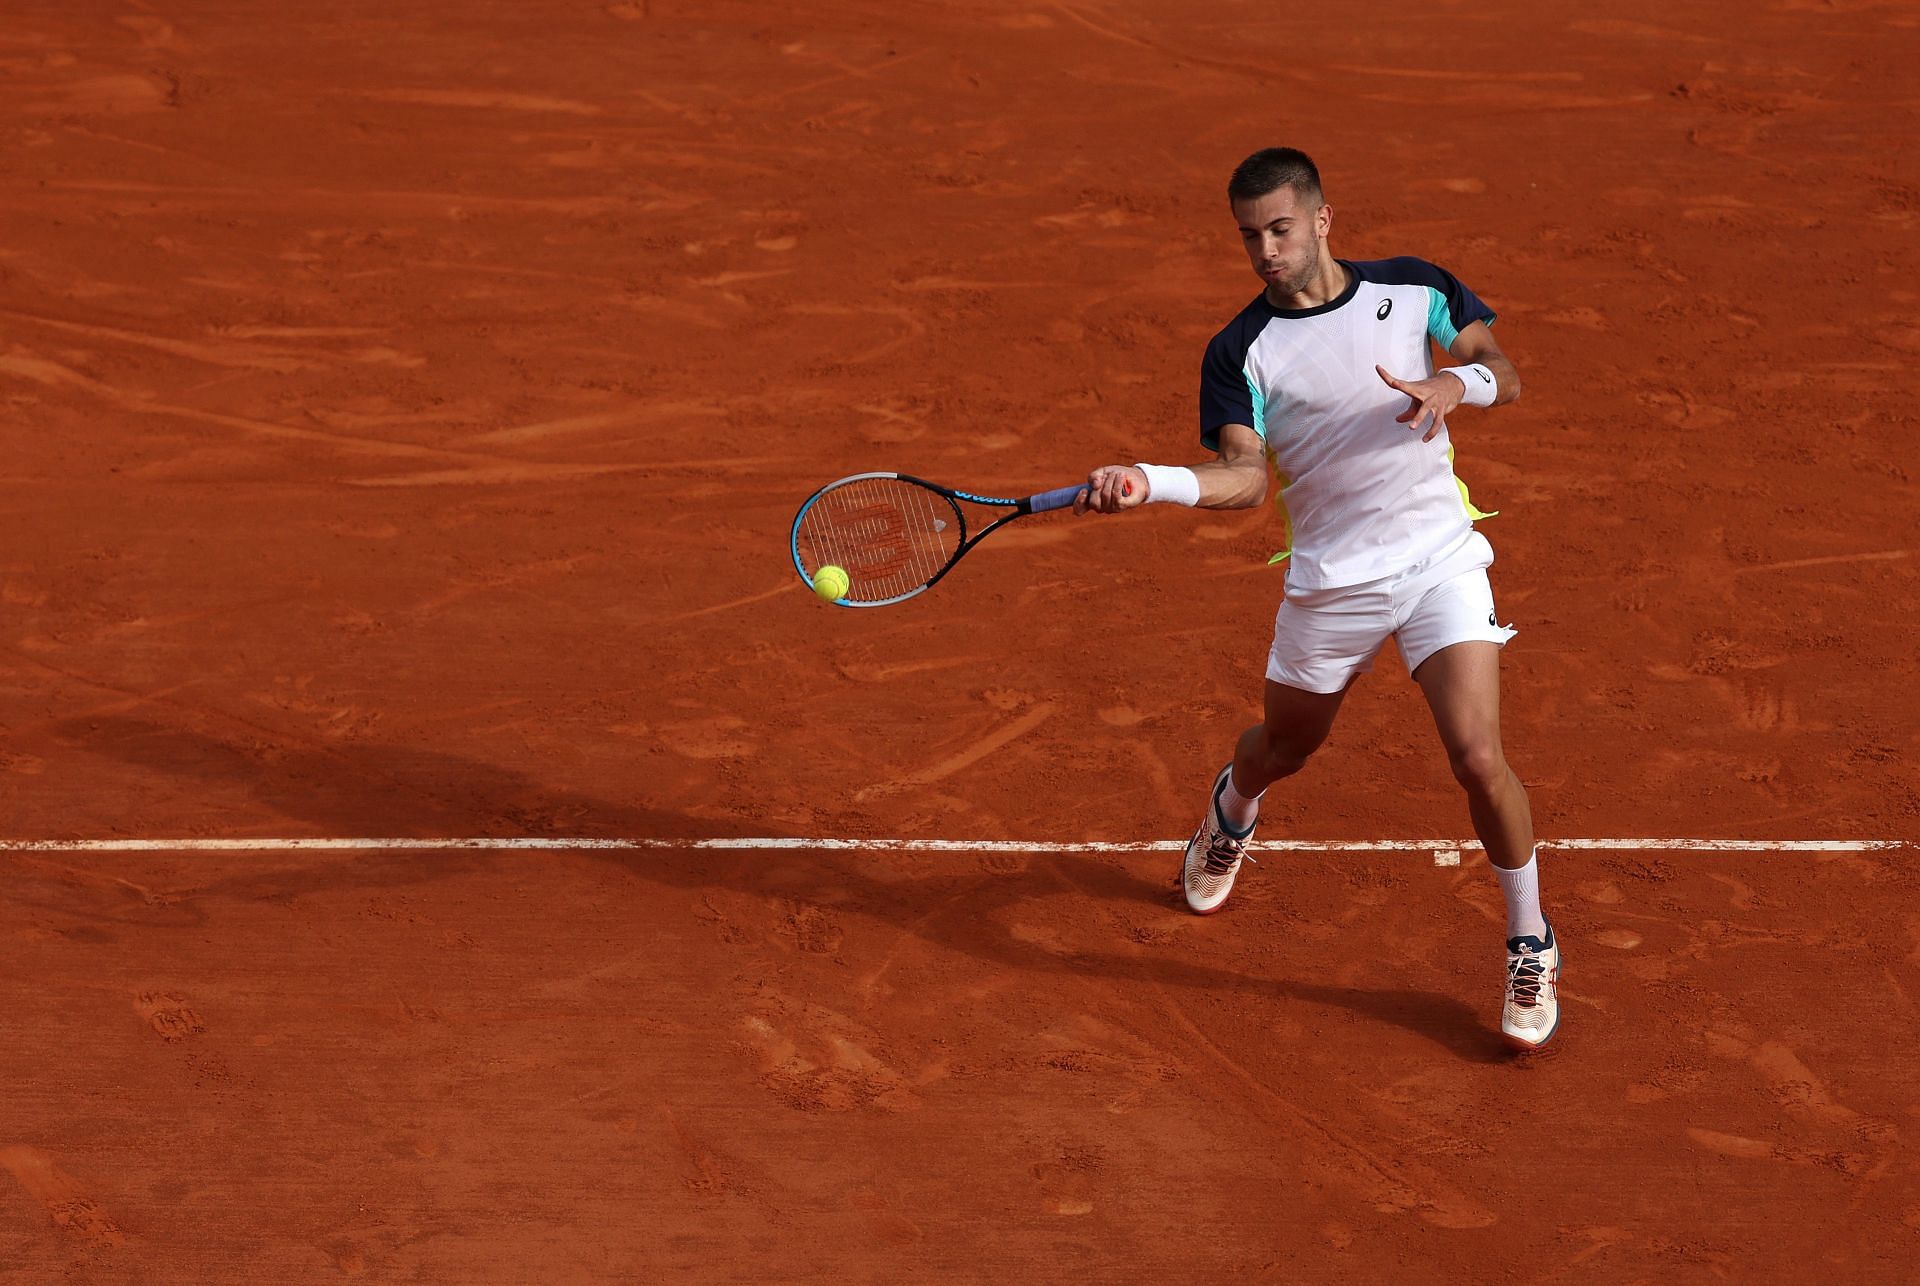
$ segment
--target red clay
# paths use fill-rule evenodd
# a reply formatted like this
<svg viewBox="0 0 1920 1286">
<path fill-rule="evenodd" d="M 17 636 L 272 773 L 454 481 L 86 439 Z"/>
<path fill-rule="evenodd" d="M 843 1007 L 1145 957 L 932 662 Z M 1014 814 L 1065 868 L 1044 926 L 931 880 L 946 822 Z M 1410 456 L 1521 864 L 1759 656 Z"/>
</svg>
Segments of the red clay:
<svg viewBox="0 0 1920 1286">
<path fill-rule="evenodd" d="M 1420 254 L 1450 267 L 1496 307 L 1527 396 L 1455 424 L 1460 472 L 1493 520 L 1496 594 L 1522 632 L 1506 654 L 1508 743 L 1544 835 L 1919 838 L 1913 363 L 1920 349 L 1914 14 L 1899 4 L 1378 6 L 1369 14 L 1166 4 L 830 8 L 738 4 L 209 6 L 16 4 L 0 34 L 0 385 L 9 423 L 0 756 L 10 836 L 852 835 L 1089 840 L 1184 836 L 1230 737 L 1252 717 L 1279 578 L 1262 514 L 1033 519 L 995 537 L 930 595 L 885 612 L 826 609 L 786 566 L 785 529 L 797 500 L 835 475 L 884 467 L 992 491 L 1040 490 L 1112 460 L 1197 458 L 1193 398 L 1202 343 L 1254 293 L 1222 197 L 1227 171 L 1258 145 L 1306 146 L 1326 171 L 1339 255 Z M 1501 1050 L 1498 890 L 1480 863 L 1440 870 L 1418 855 L 1268 856 L 1211 920 L 1181 910 L 1168 857 L 743 853 L 4 856 L 0 1281 L 1177 1280 L 1906 1281 L 1920 1223 L 1914 995 L 1920 994 L 1920 881 L 1911 850 L 1864 855 L 1565 854 L 1544 864 L 1544 893 L 1577 968 L 1554 1045 L 1530 1059 Z M 1468 822 L 1417 695 L 1388 658 L 1355 692 L 1323 756 L 1269 799 L 1262 838 L 1461 837 Z"/>
</svg>

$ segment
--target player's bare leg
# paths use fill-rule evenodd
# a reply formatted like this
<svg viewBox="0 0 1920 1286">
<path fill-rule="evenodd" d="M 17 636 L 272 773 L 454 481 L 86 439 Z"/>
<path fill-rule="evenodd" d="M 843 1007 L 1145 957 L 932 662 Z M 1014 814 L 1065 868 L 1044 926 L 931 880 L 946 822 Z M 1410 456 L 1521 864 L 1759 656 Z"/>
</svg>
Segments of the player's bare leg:
<svg viewBox="0 0 1920 1286">
<path fill-rule="evenodd" d="M 1465 788 L 1474 829 L 1494 866 L 1512 870 L 1524 867 L 1533 855 L 1534 837 L 1527 793 L 1503 756 L 1499 714 L 1499 645 L 1471 640 L 1444 648 L 1424 661 L 1414 675 L 1429 704 L 1456 780 Z"/>
<path fill-rule="evenodd" d="M 1427 698 L 1455 776 L 1466 792 L 1474 828 L 1496 870 L 1507 905 L 1507 990 L 1502 1022 L 1503 1036 L 1519 1049 L 1536 1049 L 1557 1031 L 1560 948 L 1539 906 L 1539 888 L 1531 814 L 1526 792 L 1504 757 L 1499 728 L 1499 646 L 1491 642 L 1469 641 L 1443 648 L 1421 664 L 1414 676 Z"/>
<path fill-rule="evenodd" d="M 1250 799 L 1260 796 L 1272 783 L 1297 773 L 1325 742 L 1347 690 L 1327 694 L 1313 693 L 1269 680 L 1265 684 L 1264 721 L 1244 731 L 1236 745 L 1232 768 L 1232 783 L 1237 792 Z"/>
<path fill-rule="evenodd" d="M 1181 876 L 1189 908 L 1204 915 L 1219 909 L 1230 892 L 1256 823 L 1260 795 L 1274 782 L 1298 772 L 1326 739 L 1346 692 L 1316 694 L 1268 680 L 1266 684 L 1264 721 L 1246 730 L 1237 742 L 1234 759 L 1215 781 L 1205 819 L 1186 849 Z"/>
</svg>

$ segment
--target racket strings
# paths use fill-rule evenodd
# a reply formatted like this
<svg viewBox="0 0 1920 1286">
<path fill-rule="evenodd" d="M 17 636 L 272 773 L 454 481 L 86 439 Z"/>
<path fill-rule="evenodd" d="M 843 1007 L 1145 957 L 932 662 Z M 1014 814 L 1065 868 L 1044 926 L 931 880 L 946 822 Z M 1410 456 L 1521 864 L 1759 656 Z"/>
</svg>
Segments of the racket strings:
<svg viewBox="0 0 1920 1286">
<path fill-rule="evenodd" d="M 943 498 L 923 489 L 915 488 L 917 513 L 914 529 L 929 537 L 916 543 L 914 575 L 917 583 L 924 583 L 935 575 L 945 563 L 950 552 L 946 543 L 937 538 L 943 534 L 935 502 L 950 509 L 951 505 Z"/>
<path fill-rule="evenodd" d="M 827 564 L 843 567 L 852 583 L 845 597 L 853 601 L 870 602 L 901 596 L 929 582 L 949 562 L 958 545 L 960 524 L 957 510 L 942 494 L 898 479 L 862 479 L 831 490 L 818 498 L 801 520 L 799 537 L 809 556 L 808 575 Z"/>
</svg>

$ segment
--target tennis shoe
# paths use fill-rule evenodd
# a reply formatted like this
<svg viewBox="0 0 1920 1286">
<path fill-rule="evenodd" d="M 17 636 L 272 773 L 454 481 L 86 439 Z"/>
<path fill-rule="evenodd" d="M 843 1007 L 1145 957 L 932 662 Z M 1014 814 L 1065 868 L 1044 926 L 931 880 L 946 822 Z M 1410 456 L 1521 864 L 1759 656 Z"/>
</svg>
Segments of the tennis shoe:
<svg viewBox="0 0 1920 1286">
<path fill-rule="evenodd" d="M 1255 860 L 1248 856 L 1247 849 L 1255 828 L 1238 835 L 1228 829 L 1219 814 L 1217 801 L 1231 768 L 1230 763 L 1216 779 L 1210 795 L 1205 818 L 1186 848 L 1181 880 L 1188 907 L 1197 914 L 1212 914 L 1223 905 L 1231 891 L 1243 860 Z"/>
<path fill-rule="evenodd" d="M 1501 1032 L 1510 1046 L 1526 1052 L 1543 1047 L 1556 1032 L 1559 1018 L 1558 993 L 1561 954 L 1550 923 L 1543 938 L 1529 935 L 1516 936 L 1507 940 L 1507 980 Z"/>
</svg>

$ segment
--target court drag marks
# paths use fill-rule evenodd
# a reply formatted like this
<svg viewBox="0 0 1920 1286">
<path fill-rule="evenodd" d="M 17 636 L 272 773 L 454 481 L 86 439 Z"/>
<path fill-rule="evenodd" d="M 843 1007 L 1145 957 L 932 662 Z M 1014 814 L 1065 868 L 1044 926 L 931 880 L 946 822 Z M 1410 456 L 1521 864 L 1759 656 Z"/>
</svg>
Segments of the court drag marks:
<svg viewBox="0 0 1920 1286">
<path fill-rule="evenodd" d="M 16 183 L 0 217 L 0 396 L 7 398 L 9 535 L 0 564 L 0 772 L 11 838 L 326 836 L 945 837 L 1121 842 L 1180 833 L 1252 702 L 1277 583 L 1259 514 L 1022 523 L 913 606 L 862 615 L 816 605 L 781 564 L 793 505 L 830 476 L 888 466 L 987 490 L 1038 490 L 1111 460 L 1192 458 L 1192 385 L 1201 345 L 1254 292 L 1218 194 L 1234 161 L 1270 141 L 1306 145 L 1327 172 L 1338 254 L 1434 258 L 1486 296 L 1528 387 L 1520 404 L 1458 423 L 1459 470 L 1493 520 L 1496 594 L 1522 633 L 1506 654 L 1508 743 L 1545 835 L 1920 838 L 1911 638 L 1916 575 L 1907 372 L 1916 348 L 1911 18 L 1899 7 L 1634 9 L 1593 16 L 1381 5 L 1376 19 L 1147 5 L 822 10 L 645 3 L 563 9 L 330 6 L 326 17 L 30 4 L 0 37 L 0 146 Z M 1402 854 L 1276 855 L 1207 921 L 1175 906 L 1164 854 L 390 852 L 6 854 L 0 929 L 7 994 L 0 1281 L 882 1279 L 1006 1277 L 1325 1280 L 1391 1265 L 1405 1281 L 1479 1280 L 1522 1265 L 1542 1280 L 1900 1280 L 1920 1223 L 1913 1029 L 1920 927 L 1911 855 L 1555 854 L 1543 884 L 1568 952 L 1565 1031 L 1546 1055 L 1516 1062 L 1495 1048 L 1499 926 L 1485 868 Z M 1462 834 L 1466 821 L 1416 695 L 1387 656 L 1351 699 L 1326 753 L 1268 806 L 1265 835 L 1336 840 Z"/>
</svg>

